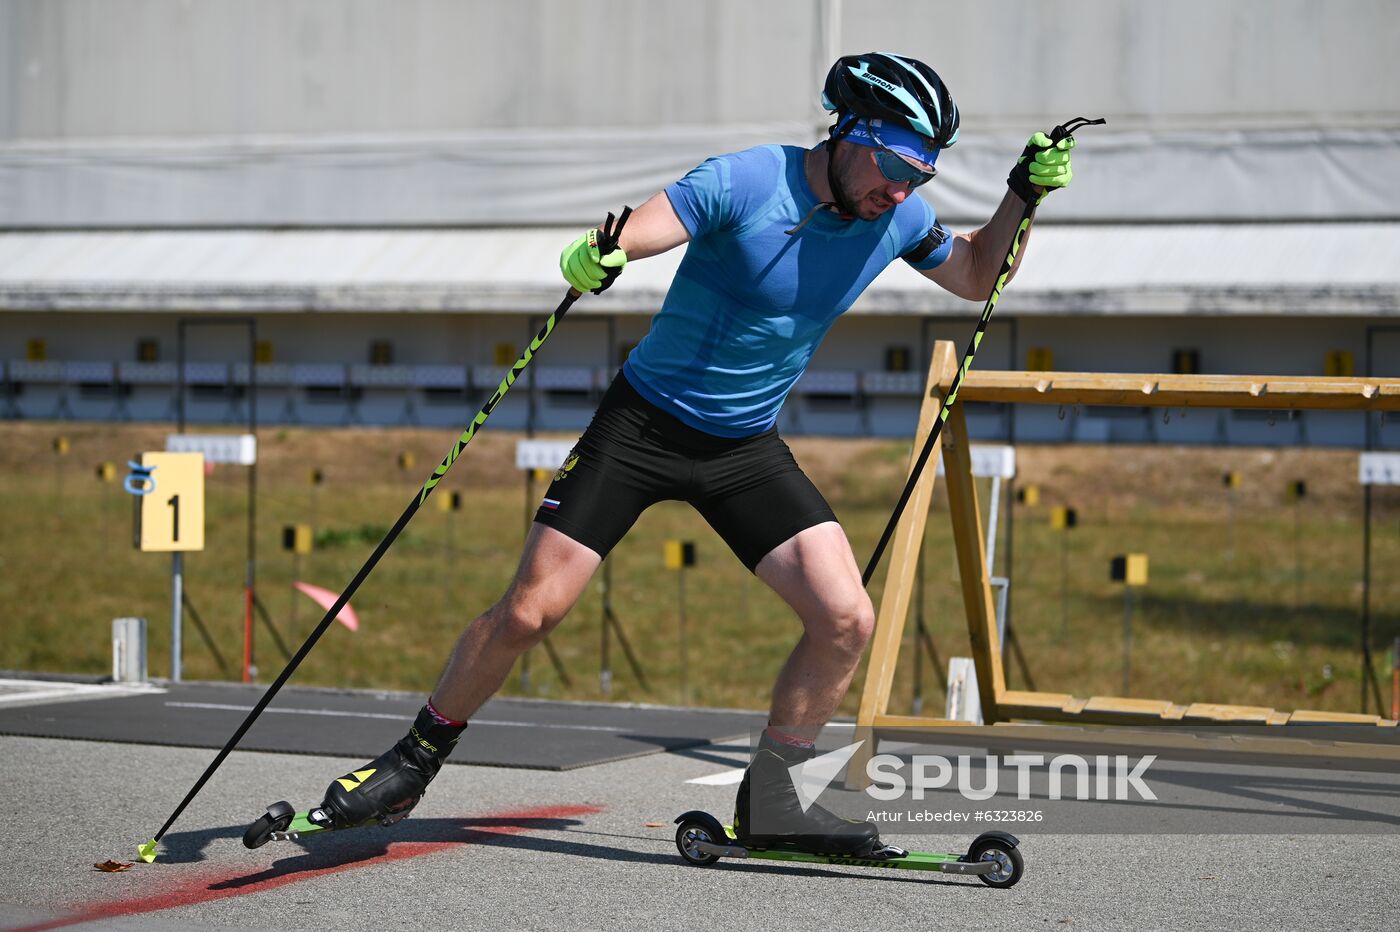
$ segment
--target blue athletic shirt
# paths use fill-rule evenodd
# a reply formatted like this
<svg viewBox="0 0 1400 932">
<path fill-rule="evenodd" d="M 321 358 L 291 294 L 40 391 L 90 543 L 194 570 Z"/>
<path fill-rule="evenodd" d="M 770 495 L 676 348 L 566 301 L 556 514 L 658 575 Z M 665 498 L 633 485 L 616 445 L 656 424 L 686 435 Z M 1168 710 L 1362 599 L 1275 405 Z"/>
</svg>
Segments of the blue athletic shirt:
<svg viewBox="0 0 1400 932">
<path fill-rule="evenodd" d="M 829 210 L 818 210 L 798 232 L 788 235 L 819 202 L 805 179 L 803 148 L 771 145 L 711 158 L 664 190 L 691 237 L 681 264 L 648 333 L 627 358 L 623 372 L 642 397 L 700 431 L 723 437 L 749 437 L 773 426 L 783 402 L 833 322 L 889 264 L 918 245 L 937 224 L 932 206 L 913 195 L 872 221 L 845 221 Z M 946 237 L 916 268 L 937 268 L 951 253 L 951 237 Z"/>
</svg>

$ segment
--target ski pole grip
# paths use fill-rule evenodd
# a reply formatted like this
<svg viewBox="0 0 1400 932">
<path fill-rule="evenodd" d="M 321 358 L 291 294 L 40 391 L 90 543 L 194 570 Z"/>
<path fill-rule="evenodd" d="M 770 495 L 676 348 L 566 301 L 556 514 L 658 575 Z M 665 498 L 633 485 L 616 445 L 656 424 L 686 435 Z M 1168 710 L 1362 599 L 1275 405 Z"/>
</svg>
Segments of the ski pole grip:
<svg viewBox="0 0 1400 932">
<path fill-rule="evenodd" d="M 1073 133 L 1084 126 L 1106 124 L 1106 119 L 1102 118 L 1092 119 L 1081 117 L 1077 117 L 1058 125 L 1052 130 L 1051 137 L 1052 143 L 1057 143 L 1066 138 L 1072 137 Z"/>
</svg>

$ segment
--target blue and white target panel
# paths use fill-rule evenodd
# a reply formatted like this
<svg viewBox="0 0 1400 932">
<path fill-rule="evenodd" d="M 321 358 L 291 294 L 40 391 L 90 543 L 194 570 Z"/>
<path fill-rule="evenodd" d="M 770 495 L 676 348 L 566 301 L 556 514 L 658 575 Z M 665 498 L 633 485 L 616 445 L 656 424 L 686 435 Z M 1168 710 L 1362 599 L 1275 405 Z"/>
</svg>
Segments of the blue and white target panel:
<svg viewBox="0 0 1400 932">
<path fill-rule="evenodd" d="M 517 442 L 516 453 L 516 467 L 522 470 L 538 469 L 553 470 L 560 468 L 577 442 L 573 440 L 549 440 L 525 439 Z"/>
</svg>

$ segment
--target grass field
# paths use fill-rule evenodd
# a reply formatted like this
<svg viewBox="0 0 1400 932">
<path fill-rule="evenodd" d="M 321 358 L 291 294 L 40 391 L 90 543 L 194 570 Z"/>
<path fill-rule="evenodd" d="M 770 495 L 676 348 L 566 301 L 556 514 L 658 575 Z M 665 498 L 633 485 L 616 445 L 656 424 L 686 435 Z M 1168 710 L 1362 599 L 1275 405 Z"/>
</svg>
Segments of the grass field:
<svg viewBox="0 0 1400 932">
<path fill-rule="evenodd" d="M 1012 614 L 1034 687 L 1085 696 L 1122 694 L 1123 589 L 1107 579 L 1110 557 L 1129 551 L 1149 554 L 1151 579 L 1134 608 L 1132 696 L 1357 711 L 1360 702 L 1361 506 L 1354 451 L 1125 447 L 1020 447 L 1018 484 L 1040 486 L 1041 505 L 1016 507 Z M 0 543 L 0 669 L 102 674 L 111 670 L 110 620 L 128 614 L 150 619 L 152 675 L 169 671 L 170 558 L 132 549 L 132 497 L 94 475 L 100 461 L 123 465 L 140 450 L 163 449 L 168 425 L 9 423 L 0 426 L 0 501 L 6 524 Z M 461 626 L 501 593 L 514 567 L 526 523 L 525 481 L 513 466 L 515 435 L 487 431 L 476 439 L 439 488 L 463 493 L 463 511 L 443 514 L 430 501 L 353 600 L 363 625 L 357 634 L 335 625 L 293 680 L 308 685 L 428 690 Z M 290 587 L 294 577 L 340 592 L 452 442 L 451 432 L 416 430 L 270 429 L 260 434 L 258 590 L 284 640 L 294 649 L 320 618 L 321 610 Z M 679 701 L 678 578 L 661 564 L 664 539 L 694 539 L 700 560 L 685 580 L 690 700 L 708 706 L 764 708 L 775 673 L 798 635 L 798 623 L 686 505 L 664 504 L 646 513 L 612 557 L 614 610 L 643 660 L 651 690 L 641 690 L 614 643 L 612 700 Z M 207 484 L 207 549 L 186 559 L 186 587 L 224 661 L 223 668 L 186 618 L 185 678 L 234 678 L 241 658 L 246 470 L 220 465 Z M 791 446 L 842 518 L 861 564 L 867 558 L 903 483 L 908 445 L 868 440 L 796 439 Z M 540 650 L 531 658 L 531 695 L 599 699 L 600 594 L 594 586 L 552 638 L 573 683 L 565 686 Z M 928 526 L 924 614 L 942 660 L 970 653 L 941 488 Z M 1389 689 L 1388 646 L 1400 630 L 1400 489 L 1376 492 L 1372 608 L 1376 669 Z M 312 523 L 322 546 L 298 562 L 280 548 L 283 525 Z M 914 694 L 911 624 L 891 711 L 908 711 Z M 266 629 L 258 624 L 259 678 L 270 681 L 284 662 Z M 1050 507 L 1075 506 L 1080 525 L 1067 533 L 1047 526 Z M 924 665 L 926 708 L 940 711 L 943 700 L 935 673 Z M 1220 475 L 1228 469 L 1244 474 L 1231 512 Z M 1306 479 L 1309 496 L 1295 505 L 1283 493 L 1290 480 Z M 1028 685 L 1018 663 L 1008 674 L 1014 688 Z M 61 434 L 71 443 L 67 455 L 55 454 L 52 441 Z M 416 467 L 399 469 L 402 451 L 415 454 Z M 313 466 L 325 473 L 320 487 L 308 481 Z M 871 586 L 878 605 L 884 570 Z"/>
</svg>

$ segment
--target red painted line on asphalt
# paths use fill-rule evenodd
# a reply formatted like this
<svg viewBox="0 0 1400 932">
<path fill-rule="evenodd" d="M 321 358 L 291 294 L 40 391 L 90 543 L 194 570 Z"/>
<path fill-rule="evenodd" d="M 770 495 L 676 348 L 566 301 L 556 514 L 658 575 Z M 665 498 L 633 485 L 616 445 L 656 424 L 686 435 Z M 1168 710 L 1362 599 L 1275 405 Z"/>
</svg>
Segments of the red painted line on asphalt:
<svg viewBox="0 0 1400 932">
<path fill-rule="evenodd" d="M 584 805 L 563 805 L 494 813 L 462 820 L 467 837 L 459 840 L 427 842 L 390 842 L 386 852 L 362 860 L 306 869 L 273 866 L 256 873 L 210 876 L 188 879 L 159 893 L 134 898 L 87 904 L 78 912 L 65 917 L 16 929 L 11 932 L 36 932 L 121 916 L 149 913 L 261 892 L 363 867 L 414 858 L 460 846 L 491 843 L 491 836 L 510 836 L 522 834 L 538 828 L 530 822 L 561 819 L 598 813 L 603 807 Z"/>
</svg>

